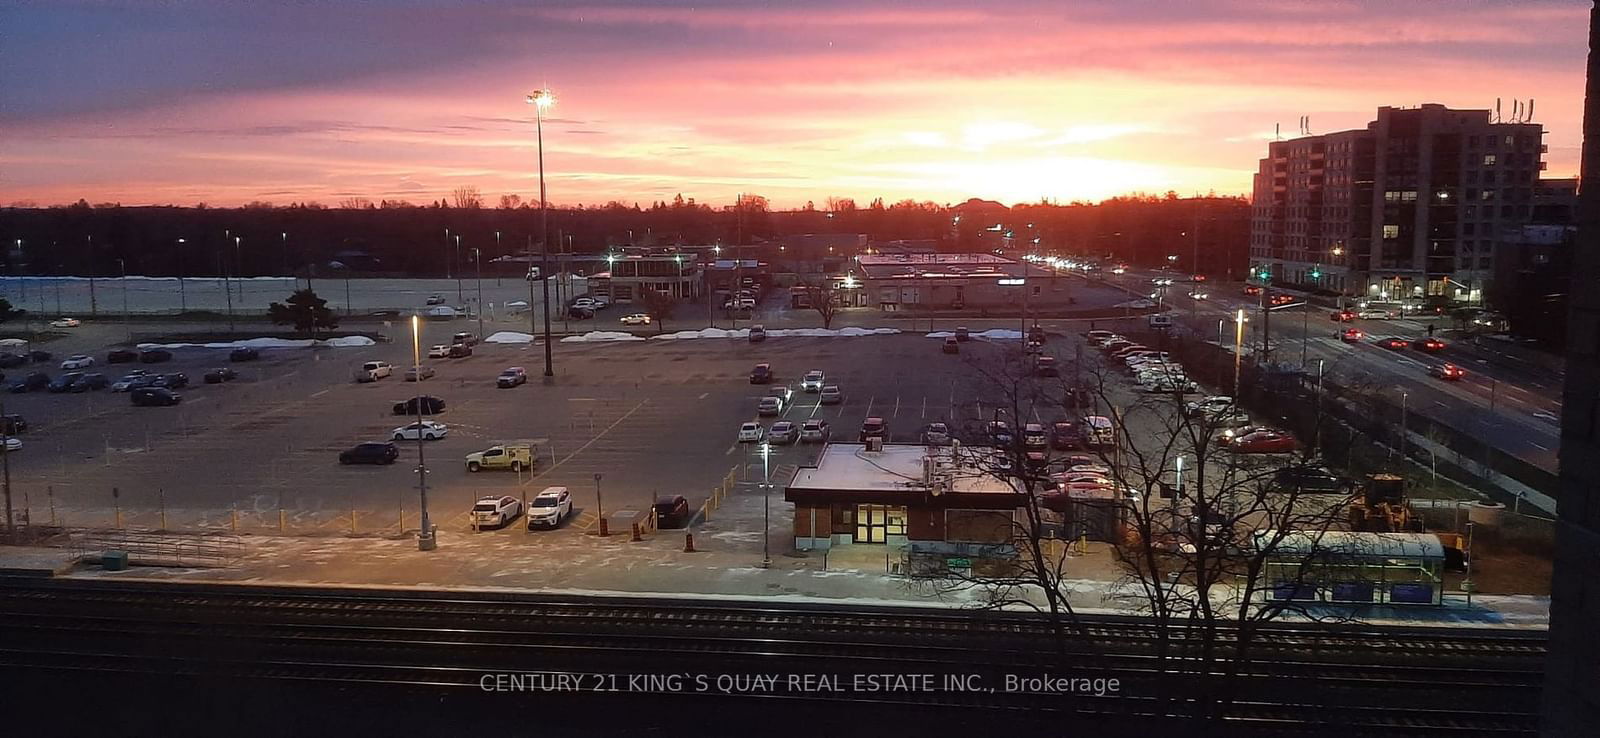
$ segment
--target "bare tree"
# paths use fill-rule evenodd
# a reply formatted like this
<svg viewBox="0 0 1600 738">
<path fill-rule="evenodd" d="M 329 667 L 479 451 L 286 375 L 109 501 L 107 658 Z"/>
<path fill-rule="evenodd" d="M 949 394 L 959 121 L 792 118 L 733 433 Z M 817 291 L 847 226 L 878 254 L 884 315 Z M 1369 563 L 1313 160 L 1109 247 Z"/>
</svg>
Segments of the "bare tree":
<svg viewBox="0 0 1600 738">
<path fill-rule="evenodd" d="M 521 195 L 513 194 L 506 194 L 499 197 L 499 209 L 515 209 L 521 205 L 522 201 Z"/>
<path fill-rule="evenodd" d="M 824 277 L 823 279 L 806 283 L 804 287 L 810 307 L 817 312 L 823 321 L 823 328 L 828 329 L 840 308 L 840 291 L 836 289 L 831 279 Z"/>
<path fill-rule="evenodd" d="M 452 197 L 455 207 L 461 209 L 477 209 L 482 207 L 482 198 L 477 187 L 470 185 L 463 185 L 452 190 Z"/>
<path fill-rule="evenodd" d="M 658 333 L 664 331 L 664 322 L 671 318 L 679 302 L 678 299 L 665 292 L 647 288 L 642 290 L 640 297 L 644 305 L 646 314 L 650 316 L 657 329 Z"/>
<path fill-rule="evenodd" d="M 339 208 L 347 210 L 363 210 L 373 207 L 372 200 L 362 197 L 351 197 L 340 200 Z"/>
</svg>

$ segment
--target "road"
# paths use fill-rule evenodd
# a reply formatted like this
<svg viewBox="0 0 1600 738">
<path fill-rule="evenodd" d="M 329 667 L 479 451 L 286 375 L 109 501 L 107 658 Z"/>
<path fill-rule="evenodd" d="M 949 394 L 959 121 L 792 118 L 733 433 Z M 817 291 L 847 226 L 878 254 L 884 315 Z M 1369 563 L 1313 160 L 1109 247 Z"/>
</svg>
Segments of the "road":
<svg viewBox="0 0 1600 738">
<path fill-rule="evenodd" d="M 1338 323 L 1330 320 L 1331 308 L 1300 302 L 1274 309 L 1270 317 L 1271 355 L 1280 364 L 1304 366 L 1313 377 L 1320 368 L 1331 381 L 1376 387 L 1395 404 L 1461 431 L 1486 438 L 1496 453 L 1508 454 L 1555 473 L 1558 455 L 1562 373 L 1495 359 L 1466 339 L 1457 340 L 1442 330 L 1448 321 L 1438 317 L 1435 331 L 1448 346 L 1434 355 L 1411 348 L 1390 351 L 1375 342 L 1392 335 L 1410 340 L 1427 335 L 1427 322 L 1419 319 L 1366 320 Z M 1210 296 L 1201 302 L 1188 297 L 1188 284 L 1177 284 L 1167 290 L 1166 301 L 1174 307 L 1173 315 L 1193 334 L 1221 345 L 1233 349 L 1232 319 L 1238 309 L 1247 310 L 1246 351 L 1258 351 L 1264 330 L 1259 298 L 1245 297 L 1240 283 L 1209 283 L 1203 288 Z M 1151 280 L 1170 273 L 1135 270 L 1121 276 L 1128 289 L 1151 290 Z M 1449 382 L 1429 376 L 1428 368 L 1448 362 L 1468 370 L 1462 381 Z M 1346 327 L 1359 328 L 1365 335 L 1361 341 L 1346 344 L 1337 334 Z"/>
</svg>

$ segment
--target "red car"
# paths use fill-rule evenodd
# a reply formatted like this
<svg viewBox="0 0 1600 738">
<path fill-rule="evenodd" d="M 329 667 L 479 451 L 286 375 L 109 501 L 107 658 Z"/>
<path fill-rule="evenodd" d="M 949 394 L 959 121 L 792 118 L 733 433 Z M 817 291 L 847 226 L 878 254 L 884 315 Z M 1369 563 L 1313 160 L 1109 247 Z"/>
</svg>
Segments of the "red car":
<svg viewBox="0 0 1600 738">
<path fill-rule="evenodd" d="M 1293 296 L 1285 294 L 1274 294 L 1269 297 L 1269 301 L 1272 306 L 1280 306 L 1289 304 L 1295 302 L 1295 298 Z"/>
<path fill-rule="evenodd" d="M 1243 289 L 1243 293 L 1247 296 L 1253 296 L 1260 295 L 1262 291 L 1262 287 L 1253 285 L 1246 285 Z"/>
<path fill-rule="evenodd" d="M 1293 453 L 1297 447 L 1297 443 L 1293 436 L 1286 432 L 1268 429 L 1255 431 L 1237 438 L 1227 446 L 1233 453 L 1259 453 L 1263 454 L 1284 453 Z"/>
<path fill-rule="evenodd" d="M 1076 423 L 1067 421 L 1053 423 L 1052 431 L 1051 446 L 1058 450 L 1069 450 L 1081 448 L 1083 440 L 1081 430 Z"/>
<path fill-rule="evenodd" d="M 1393 350 L 1401 350 L 1405 349 L 1408 343 L 1405 339 L 1397 337 L 1391 337 L 1380 341 L 1379 340 L 1378 345 Z"/>
<path fill-rule="evenodd" d="M 1358 342 L 1365 336 L 1364 332 L 1356 328 L 1348 328 L 1341 332 L 1341 339 L 1348 343 L 1354 343 Z"/>
<path fill-rule="evenodd" d="M 1428 352 L 1437 352 L 1442 350 L 1447 346 L 1443 341 L 1429 337 L 1431 338 L 1421 338 L 1417 339 L 1413 342 L 1413 346 L 1418 349 Z"/>
<path fill-rule="evenodd" d="M 1330 319 L 1337 322 L 1350 322 L 1356 319 L 1357 315 L 1354 311 L 1346 309 L 1345 310 L 1335 311 L 1330 314 Z"/>
<path fill-rule="evenodd" d="M 1449 381 L 1460 381 L 1465 375 L 1465 371 L 1459 367 L 1453 364 L 1446 363 L 1441 365 L 1430 367 L 1429 372 L 1431 376 Z"/>
</svg>

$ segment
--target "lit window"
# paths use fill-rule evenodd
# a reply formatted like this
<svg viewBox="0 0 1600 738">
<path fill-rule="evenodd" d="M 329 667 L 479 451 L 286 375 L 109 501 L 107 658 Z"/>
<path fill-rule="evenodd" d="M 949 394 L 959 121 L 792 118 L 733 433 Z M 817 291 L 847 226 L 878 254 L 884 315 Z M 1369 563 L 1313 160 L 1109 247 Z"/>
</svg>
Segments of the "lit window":
<svg viewBox="0 0 1600 738">
<path fill-rule="evenodd" d="M 1482 161 L 1482 166 L 1494 166 L 1496 163 L 1496 154 L 1484 154 Z"/>
<path fill-rule="evenodd" d="M 1394 239 L 1398 238 L 1400 229 L 1398 225 L 1389 225 L 1387 224 L 1383 226 L 1383 238 L 1388 239 Z"/>
</svg>

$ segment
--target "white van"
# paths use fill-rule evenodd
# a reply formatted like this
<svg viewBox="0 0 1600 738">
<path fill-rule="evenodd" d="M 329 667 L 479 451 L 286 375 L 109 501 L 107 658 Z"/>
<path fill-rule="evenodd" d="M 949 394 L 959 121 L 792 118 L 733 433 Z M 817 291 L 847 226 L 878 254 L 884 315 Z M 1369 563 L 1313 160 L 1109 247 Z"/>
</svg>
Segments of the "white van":
<svg viewBox="0 0 1600 738">
<path fill-rule="evenodd" d="M 1115 445 L 1115 435 L 1112 422 L 1109 418 L 1102 416 L 1088 416 L 1084 418 L 1083 427 L 1084 442 L 1091 447 L 1101 447 Z"/>
</svg>

